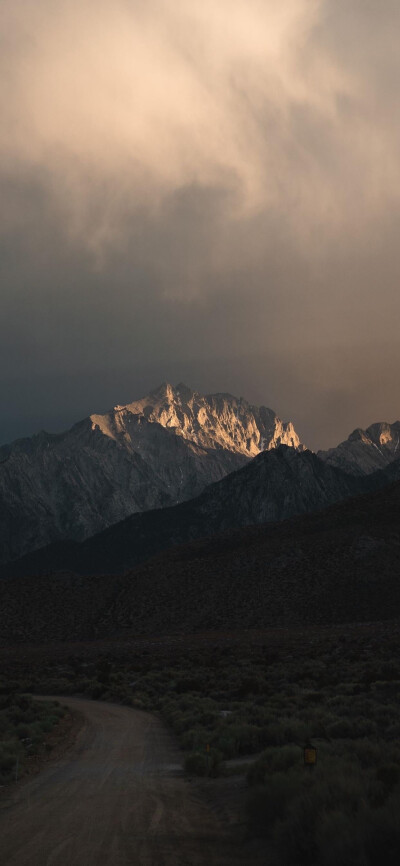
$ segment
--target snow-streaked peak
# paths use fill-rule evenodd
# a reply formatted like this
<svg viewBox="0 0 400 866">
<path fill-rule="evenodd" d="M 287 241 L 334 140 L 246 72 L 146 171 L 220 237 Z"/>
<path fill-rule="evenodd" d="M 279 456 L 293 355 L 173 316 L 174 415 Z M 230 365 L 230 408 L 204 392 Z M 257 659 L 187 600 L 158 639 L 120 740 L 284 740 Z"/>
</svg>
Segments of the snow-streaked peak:
<svg viewBox="0 0 400 866">
<path fill-rule="evenodd" d="M 158 424 L 201 449 L 213 450 L 222 448 L 247 457 L 254 457 L 262 451 L 284 444 L 300 450 L 304 448 L 291 422 L 282 422 L 273 410 L 263 406 L 259 407 L 251 405 L 244 399 L 225 393 L 202 395 L 181 382 L 175 386 L 165 381 L 145 397 L 127 404 L 115 406 L 113 411 L 103 415 L 91 415 L 92 427 L 97 427 L 106 435 L 121 441 L 121 437 L 127 435 L 131 438 L 133 419 L 137 424 L 141 420 L 148 423 Z"/>
</svg>

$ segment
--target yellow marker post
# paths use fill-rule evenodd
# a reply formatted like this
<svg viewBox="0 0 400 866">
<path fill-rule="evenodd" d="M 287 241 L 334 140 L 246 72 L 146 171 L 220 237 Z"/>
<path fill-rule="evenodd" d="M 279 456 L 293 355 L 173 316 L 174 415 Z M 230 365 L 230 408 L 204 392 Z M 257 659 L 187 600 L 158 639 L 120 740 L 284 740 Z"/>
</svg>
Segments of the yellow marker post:
<svg viewBox="0 0 400 866">
<path fill-rule="evenodd" d="M 312 769 L 316 765 L 317 759 L 317 750 L 311 743 L 307 743 L 304 748 L 304 764 Z"/>
</svg>

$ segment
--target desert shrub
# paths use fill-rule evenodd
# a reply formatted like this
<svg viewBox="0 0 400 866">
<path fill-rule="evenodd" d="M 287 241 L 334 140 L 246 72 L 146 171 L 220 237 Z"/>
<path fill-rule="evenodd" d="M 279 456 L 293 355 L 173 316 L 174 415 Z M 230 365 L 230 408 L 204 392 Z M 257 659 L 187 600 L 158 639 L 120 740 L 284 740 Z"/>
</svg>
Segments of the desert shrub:
<svg viewBox="0 0 400 866">
<path fill-rule="evenodd" d="M 197 750 L 201 748 L 205 747 L 208 741 L 208 735 L 207 731 L 203 728 L 194 728 L 184 733 L 181 738 L 181 744 L 184 750 Z"/>
<path fill-rule="evenodd" d="M 252 764 L 249 768 L 246 775 L 248 785 L 251 787 L 264 785 L 266 773 L 267 771 L 267 767 L 264 761 L 261 759 Z"/>
<path fill-rule="evenodd" d="M 7 716 L 10 721 L 13 725 L 17 725 L 20 723 L 25 723 L 27 724 L 33 721 L 35 717 L 35 714 L 32 708 L 23 709 L 17 705 L 14 704 L 8 708 L 7 712 Z"/>
<path fill-rule="evenodd" d="M 16 756 L 16 752 L 9 749 L 5 749 L 3 745 L 0 751 L 0 771 L 3 773 L 7 773 L 15 766 Z"/>
<path fill-rule="evenodd" d="M 94 700 L 100 700 L 104 695 L 106 690 L 104 684 L 95 680 L 88 682 L 86 689 L 86 693 Z"/>
<path fill-rule="evenodd" d="M 209 751 L 193 752 L 185 756 L 184 767 L 186 773 L 191 775 L 215 777 L 221 774 L 224 768 L 223 761 L 223 756 L 220 751 L 212 747 Z"/>
<path fill-rule="evenodd" d="M 177 680 L 176 685 L 176 692 L 179 694 L 184 694 L 188 692 L 200 692 L 204 689 L 205 681 L 201 676 L 199 672 L 188 675 L 183 675 Z"/>
<path fill-rule="evenodd" d="M 270 837 L 274 824 L 286 814 L 289 804 L 296 794 L 299 782 L 296 778 L 284 773 L 275 773 L 270 775 L 263 785 L 259 785 L 253 788 L 248 796 L 246 806 L 248 826 L 252 835 L 260 837 Z"/>
<path fill-rule="evenodd" d="M 390 801 L 382 808 L 375 810 L 371 810 L 367 816 L 363 829 L 368 866 L 398 866 L 400 858 L 400 834 L 399 813 L 400 803 L 398 795 Z"/>
<path fill-rule="evenodd" d="M 315 838 L 314 842 L 317 862 L 321 866 L 367 866 L 365 850 L 365 843 L 362 822 L 338 809 L 321 815 L 320 819 L 315 828 Z"/>
<path fill-rule="evenodd" d="M 327 726 L 326 729 L 327 736 L 333 739 L 339 738 L 356 739 L 366 737 L 375 736 L 377 732 L 377 726 L 372 720 L 365 718 L 339 718 Z"/>
<path fill-rule="evenodd" d="M 230 736 L 228 731 L 224 727 L 222 733 L 212 736 L 211 738 L 213 745 L 216 749 L 220 751 L 225 759 L 232 759 L 237 755 L 237 751 L 236 742 L 234 738 Z"/>
<path fill-rule="evenodd" d="M 385 737 L 389 740 L 400 740 L 400 722 L 396 722 L 388 726 L 385 732 Z"/>
<path fill-rule="evenodd" d="M 250 786 L 264 781 L 267 773 L 284 772 L 294 767 L 302 767 L 303 757 L 302 752 L 297 746 L 285 746 L 280 748 L 270 748 L 264 751 L 258 760 L 252 764 L 247 773 L 247 779 Z"/>
<path fill-rule="evenodd" d="M 361 807 L 356 817 L 347 815 L 341 810 L 324 814 L 315 834 L 315 861 L 318 866 L 364 866 L 397 866 L 400 855 L 400 830 L 398 818 L 399 802 L 393 801 L 382 808 L 374 809 Z"/>
<path fill-rule="evenodd" d="M 357 822 L 357 813 L 363 801 L 363 785 L 359 778 L 350 778 L 337 774 L 326 774 L 325 778 L 304 779 L 295 794 L 290 800 L 279 823 L 274 828 L 274 841 L 278 862 L 283 866 L 309 866 L 313 864 L 320 866 L 324 861 L 324 843 L 330 857 L 331 851 L 330 845 L 321 841 L 330 835 L 331 822 L 339 826 L 343 820 L 340 816 L 333 819 L 334 815 L 344 816 L 348 826 L 355 826 Z M 329 866 L 335 864 L 335 860 L 331 859 Z M 345 852 L 341 849 L 341 855 L 345 857 Z M 352 859 L 348 859 L 349 866 Z M 325 826 L 326 830 L 321 829 Z"/>
<path fill-rule="evenodd" d="M 234 743 L 234 755 L 241 755 L 248 754 L 258 750 L 262 743 L 262 732 L 257 726 L 248 724 L 240 724 L 233 722 L 229 722 L 226 726 L 224 732 L 227 737 Z"/>
<path fill-rule="evenodd" d="M 40 723 L 40 727 L 42 732 L 45 733 L 49 733 L 52 729 L 53 725 L 50 719 L 48 719 L 44 718 Z"/>
<path fill-rule="evenodd" d="M 77 693 L 81 693 L 83 694 L 87 693 L 80 683 L 76 680 L 72 681 L 65 677 L 51 676 L 41 678 L 40 687 L 37 691 L 43 694 L 54 694 L 65 695 Z"/>
<path fill-rule="evenodd" d="M 304 743 L 309 739 L 312 733 L 310 729 L 310 725 L 303 722 L 303 721 L 295 719 L 286 719 L 283 725 L 285 742 L 290 743 Z"/>
<path fill-rule="evenodd" d="M 303 700 L 308 704 L 320 704 L 324 702 L 326 696 L 322 692 L 318 691 L 308 691 L 303 696 Z"/>
<path fill-rule="evenodd" d="M 1 733 L 0 754 L 0 772 L 1 784 L 6 784 L 14 779 L 14 771 L 17 755 L 19 762 L 19 775 L 23 774 L 24 763 L 28 754 L 39 754 L 43 749 L 43 732 L 49 733 L 58 723 L 66 711 L 56 702 L 34 701 L 30 695 L 14 694 L 12 700 L 7 702 L 0 710 L 0 729 Z"/>
<path fill-rule="evenodd" d="M 218 748 L 212 747 L 208 754 L 209 762 L 209 776 L 214 777 L 220 776 L 224 769 L 223 755 Z"/>
<path fill-rule="evenodd" d="M 241 678 L 236 687 L 235 693 L 238 698 L 243 698 L 249 695 L 256 695 L 263 691 L 265 687 L 265 683 L 263 679 L 254 675 L 254 673 L 250 672 L 242 678 Z"/>
<path fill-rule="evenodd" d="M 16 726 L 16 734 L 19 740 L 27 738 L 31 736 L 31 727 L 25 724 L 21 723 Z"/>
<path fill-rule="evenodd" d="M 383 784 L 387 790 L 391 791 L 395 786 L 397 786 L 400 780 L 400 765 L 393 763 L 387 763 L 381 765 L 377 767 L 375 775 L 377 780 Z"/>
<path fill-rule="evenodd" d="M 385 754 L 382 744 L 358 743 L 357 747 L 364 764 L 364 769 L 355 755 L 347 756 L 345 743 L 335 755 L 335 744 L 323 749 L 323 763 L 310 776 L 295 761 L 295 750 L 288 748 L 267 750 L 249 771 L 249 782 L 254 785 L 249 795 L 247 810 L 249 830 L 253 835 L 269 838 L 269 850 L 274 852 L 275 862 L 281 866 L 374 866 L 398 864 L 400 856 L 400 829 L 398 818 L 400 807 L 399 764 L 389 762 L 374 766 L 377 755 Z"/>
<path fill-rule="evenodd" d="M 279 746 L 284 744 L 286 740 L 284 728 L 281 723 L 277 722 L 265 726 L 262 730 L 261 740 L 260 744 L 263 748 L 265 746 L 274 745 Z"/>
<path fill-rule="evenodd" d="M 271 835 L 273 840 L 275 853 L 280 866 L 310 866 L 316 862 L 316 851 L 315 832 L 319 817 L 315 812 L 314 804 L 308 796 L 296 797 L 293 807 L 290 801 L 282 811 L 281 820 L 276 822 Z"/>
</svg>

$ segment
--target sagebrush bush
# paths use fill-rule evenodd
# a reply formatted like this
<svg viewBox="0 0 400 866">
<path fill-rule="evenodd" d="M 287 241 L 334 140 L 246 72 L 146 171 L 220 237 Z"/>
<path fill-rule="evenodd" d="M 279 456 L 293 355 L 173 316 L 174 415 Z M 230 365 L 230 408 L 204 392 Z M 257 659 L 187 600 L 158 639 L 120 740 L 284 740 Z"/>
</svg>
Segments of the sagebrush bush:
<svg viewBox="0 0 400 866">
<path fill-rule="evenodd" d="M 208 752 L 193 752 L 185 756 L 184 765 L 184 770 L 188 775 L 205 776 L 215 777 L 219 775 L 222 769 L 222 755 L 218 750 L 212 749 Z"/>
<path fill-rule="evenodd" d="M 1 784 L 7 784 L 15 778 L 15 766 L 18 758 L 19 776 L 23 773 L 27 755 L 39 754 L 45 747 L 43 740 L 43 733 L 50 733 L 59 722 L 65 711 L 58 703 L 34 701 L 30 695 L 13 693 L 8 695 L 2 693 L 0 707 L 0 772 Z"/>
<path fill-rule="evenodd" d="M 251 833 L 259 837 L 266 837 L 271 836 L 276 822 L 286 814 L 290 802 L 296 795 L 300 782 L 298 778 L 282 773 L 270 773 L 264 783 L 253 788 L 249 794 L 247 801 L 247 811 L 248 823 Z"/>
<path fill-rule="evenodd" d="M 310 639 L 306 632 L 298 639 L 294 650 L 254 645 L 191 647 L 171 658 L 129 651 L 127 658 L 69 658 L 63 665 L 52 664 L 30 676 L 23 689 L 40 688 L 43 693 L 80 693 L 117 701 L 159 713 L 186 753 L 185 766 L 190 773 L 208 775 L 223 771 L 222 761 L 254 754 L 254 764 L 248 770 L 249 800 L 247 816 L 249 833 L 263 836 L 271 866 L 377 866 L 400 862 L 396 823 L 400 774 L 400 660 L 397 635 L 373 641 L 356 630 L 341 641 L 336 632 L 326 638 Z M 16 680 L 8 690 L 0 688 L 0 740 L 7 738 L 8 725 L 26 725 L 34 742 L 42 749 L 44 716 L 30 719 L 31 702 L 20 694 L 23 684 Z M 311 772 L 303 767 L 303 746 L 310 737 L 318 749 L 317 767 Z M 2 713 L 2 708 L 12 711 L 13 721 Z M 228 772 L 240 772 L 240 768 L 232 764 Z M 54 709 L 44 715 L 58 716 Z M 207 758 L 206 745 L 211 747 Z"/>
</svg>

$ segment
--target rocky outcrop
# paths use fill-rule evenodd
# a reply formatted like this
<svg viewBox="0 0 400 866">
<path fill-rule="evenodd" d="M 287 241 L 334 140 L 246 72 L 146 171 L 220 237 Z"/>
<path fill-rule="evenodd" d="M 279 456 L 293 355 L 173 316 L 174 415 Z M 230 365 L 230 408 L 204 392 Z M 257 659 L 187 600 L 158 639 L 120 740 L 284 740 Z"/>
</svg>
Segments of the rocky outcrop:
<svg viewBox="0 0 400 866">
<path fill-rule="evenodd" d="M 253 406 L 228 394 L 200 395 L 182 384 L 175 387 L 165 384 L 142 400 L 115 408 L 106 414 L 90 416 L 61 435 L 42 433 L 0 448 L 0 561 L 6 561 L 61 539 L 84 539 L 134 513 L 174 504 L 198 495 L 205 487 L 245 464 L 261 451 L 273 449 L 283 442 L 298 450 L 303 448 L 291 423 L 284 424 L 271 409 Z"/>
<path fill-rule="evenodd" d="M 365 430 L 358 428 L 343 442 L 336 447 L 325 451 L 319 451 L 317 456 L 329 464 L 338 467 L 345 471 L 358 475 L 368 474 L 388 466 L 391 462 L 400 458 L 400 421 L 392 424 L 384 422 L 374 423 Z"/>
<path fill-rule="evenodd" d="M 143 418 L 150 423 L 157 423 L 166 429 L 173 430 L 175 434 L 184 440 L 205 449 L 223 448 L 246 457 L 254 457 L 262 451 L 284 444 L 300 450 L 304 449 L 291 422 L 283 423 L 270 408 L 252 406 L 242 398 L 237 398 L 229 394 L 214 394 L 204 396 L 193 391 L 182 383 L 174 387 L 165 383 L 144 399 L 122 406 L 116 406 L 113 413 L 102 416 L 92 416 L 93 423 L 98 423 L 103 431 L 112 436 L 123 431 L 130 439 L 129 424 L 135 419 Z"/>
</svg>

